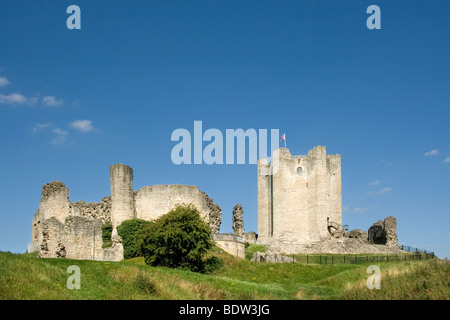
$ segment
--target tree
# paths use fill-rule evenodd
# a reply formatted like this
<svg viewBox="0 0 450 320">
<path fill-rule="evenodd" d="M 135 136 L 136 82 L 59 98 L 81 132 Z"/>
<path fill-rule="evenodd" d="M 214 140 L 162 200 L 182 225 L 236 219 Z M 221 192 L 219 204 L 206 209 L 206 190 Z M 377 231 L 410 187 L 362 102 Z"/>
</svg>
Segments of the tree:
<svg viewBox="0 0 450 320">
<path fill-rule="evenodd" d="M 213 245 L 211 237 L 211 229 L 202 219 L 197 209 L 192 205 L 179 205 L 171 211 L 152 222 L 136 235 L 137 240 L 146 263 L 153 266 L 164 266 L 174 268 L 188 269 L 192 271 L 203 272 L 205 269 L 205 263 L 202 258 Z"/>
</svg>

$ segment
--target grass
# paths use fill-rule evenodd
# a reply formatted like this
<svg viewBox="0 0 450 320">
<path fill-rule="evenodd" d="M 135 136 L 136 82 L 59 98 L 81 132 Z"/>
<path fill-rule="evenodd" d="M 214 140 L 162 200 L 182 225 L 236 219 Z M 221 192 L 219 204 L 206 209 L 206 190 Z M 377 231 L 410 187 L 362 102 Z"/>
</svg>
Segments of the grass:
<svg viewBox="0 0 450 320">
<path fill-rule="evenodd" d="M 246 248 L 245 253 L 245 257 L 246 259 L 250 259 L 253 255 L 255 253 L 259 251 L 260 252 L 266 252 L 266 245 L 251 244 Z"/>
<path fill-rule="evenodd" d="M 341 294 L 341 298 L 350 300 L 359 299 L 382 300 L 390 299 L 393 300 L 448 300 L 450 283 L 449 262 L 440 260 L 432 260 L 428 261 L 421 261 L 397 263 L 391 265 L 387 265 L 381 272 L 382 289 L 378 290 L 369 290 L 366 285 L 366 279 L 361 279 L 346 286 Z"/>
<path fill-rule="evenodd" d="M 135 258 L 118 262 L 107 262 L 61 259 L 41 259 L 31 254 L 14 254 L 0 251 L 0 299 L 114 299 L 163 299 L 167 300 L 228 299 L 236 300 L 249 299 L 288 299 L 449 299 L 449 289 L 450 270 L 448 262 L 435 260 L 417 261 L 378 262 L 382 275 L 381 290 L 368 290 L 365 284 L 369 275 L 366 271 L 368 266 L 374 263 L 322 265 L 256 263 L 245 259 L 239 259 L 221 252 L 212 253 L 222 259 L 223 265 L 220 269 L 204 274 L 160 267 L 152 267 L 145 265 L 143 258 Z M 69 290 L 65 284 L 70 274 L 66 272 L 69 265 L 78 265 L 81 271 L 81 290 Z M 250 251 L 262 251 L 265 249 L 249 246 Z"/>
</svg>

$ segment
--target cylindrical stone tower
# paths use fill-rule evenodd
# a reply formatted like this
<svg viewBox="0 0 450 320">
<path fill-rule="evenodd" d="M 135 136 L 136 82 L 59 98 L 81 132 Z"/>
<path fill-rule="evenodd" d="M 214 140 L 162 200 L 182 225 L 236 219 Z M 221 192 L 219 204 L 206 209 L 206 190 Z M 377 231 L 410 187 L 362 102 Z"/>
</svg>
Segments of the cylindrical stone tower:
<svg viewBox="0 0 450 320">
<path fill-rule="evenodd" d="M 132 184 L 133 178 L 133 171 L 131 167 L 121 164 L 110 165 L 111 203 L 111 221 L 114 231 L 123 221 L 135 218 L 135 213 L 133 201 L 133 188 Z"/>
</svg>

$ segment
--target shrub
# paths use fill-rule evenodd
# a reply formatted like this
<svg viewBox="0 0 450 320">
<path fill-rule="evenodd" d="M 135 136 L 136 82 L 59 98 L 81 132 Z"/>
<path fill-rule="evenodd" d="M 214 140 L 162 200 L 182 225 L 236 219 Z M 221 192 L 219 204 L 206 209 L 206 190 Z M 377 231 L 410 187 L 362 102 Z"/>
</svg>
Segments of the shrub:
<svg viewBox="0 0 450 320">
<path fill-rule="evenodd" d="M 124 258 L 128 259 L 134 257 L 141 256 L 140 248 L 137 244 L 135 236 L 137 232 L 141 230 L 149 224 L 150 222 L 144 220 L 138 219 L 127 220 L 122 222 L 117 228 L 118 235 L 122 238 L 122 243 L 124 251 Z"/>
<path fill-rule="evenodd" d="M 112 245 L 111 237 L 112 233 L 112 223 L 110 222 L 108 222 L 103 225 L 102 226 L 102 237 L 103 243 L 102 248 L 109 247 Z"/>
<path fill-rule="evenodd" d="M 212 257 L 207 258 L 204 263 L 205 267 L 205 272 L 210 273 L 219 270 L 223 268 L 223 260 L 215 256 L 210 256 Z"/>
<path fill-rule="evenodd" d="M 201 272 L 205 272 L 205 262 L 201 259 L 213 245 L 210 228 L 202 219 L 197 209 L 191 205 L 179 205 L 173 210 L 151 223 L 137 235 L 141 251 L 147 264 L 154 266 L 163 266 Z"/>
</svg>

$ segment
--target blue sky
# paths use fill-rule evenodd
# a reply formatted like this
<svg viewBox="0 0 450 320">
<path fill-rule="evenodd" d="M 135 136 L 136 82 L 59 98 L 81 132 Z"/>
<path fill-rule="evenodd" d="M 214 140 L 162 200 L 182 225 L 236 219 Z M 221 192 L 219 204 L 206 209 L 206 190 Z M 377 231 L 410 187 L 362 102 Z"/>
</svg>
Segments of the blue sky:
<svg viewBox="0 0 450 320">
<path fill-rule="evenodd" d="M 237 203 L 243 204 L 245 231 L 257 231 L 257 173 L 255 165 L 173 165 L 170 155 L 175 143 L 169 140 L 174 129 L 184 128 L 193 133 L 194 120 L 202 120 L 204 129 L 278 129 L 286 134 L 288 147 L 293 154 L 305 154 L 316 145 L 326 145 L 328 154 L 342 154 L 343 222 L 351 227 L 366 230 L 376 221 L 391 215 L 397 217 L 399 242 L 436 252 L 441 257 L 449 256 L 450 168 L 449 120 L 450 116 L 450 1 L 249 1 L 43 1 L 3 0 L 0 4 L 0 195 L 0 251 L 24 252 L 31 239 L 31 219 L 38 208 L 42 184 L 55 180 L 63 181 L 70 190 L 70 200 L 98 201 L 110 194 L 109 165 L 121 162 L 134 168 L 134 190 L 146 185 L 176 183 L 197 185 L 223 208 L 221 232 L 231 232 L 232 207 Z M 66 29 L 67 7 L 73 3 L 81 7 L 81 30 Z M 381 30 L 368 30 L 366 8 L 372 4 L 381 7 Z"/>
</svg>

